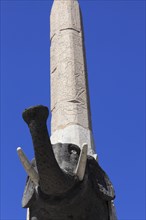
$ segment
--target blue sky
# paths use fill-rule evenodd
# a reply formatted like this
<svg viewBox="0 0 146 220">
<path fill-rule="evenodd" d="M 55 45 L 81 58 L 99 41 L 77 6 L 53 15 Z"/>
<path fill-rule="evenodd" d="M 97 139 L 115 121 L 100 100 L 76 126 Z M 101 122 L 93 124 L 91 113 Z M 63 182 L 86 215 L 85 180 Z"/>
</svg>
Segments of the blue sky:
<svg viewBox="0 0 146 220">
<path fill-rule="evenodd" d="M 92 1 L 79 0 L 83 16 L 89 85 L 92 117 L 93 132 L 100 164 L 110 177 L 114 185 L 116 192 L 116 198 L 115 203 L 119 220 L 142 220 L 146 219 L 145 212 L 145 16 L 145 1 L 141 0 L 113 1 L 96 0 Z M 48 0 L 43 1 L 35 0 L 31 1 L 25 0 L 24 1 L 2 0 L 1 3 L 1 138 L 1 220 L 21 220 L 25 219 L 25 210 L 21 208 L 21 200 L 26 178 L 26 174 L 16 154 L 16 147 L 21 146 L 30 160 L 33 156 L 33 151 L 31 139 L 28 129 L 21 116 L 23 110 L 30 106 L 40 104 L 50 106 L 49 57 L 50 44 L 49 39 L 49 19 L 52 1 Z M 48 126 L 50 131 L 50 121 L 48 121 Z"/>
</svg>

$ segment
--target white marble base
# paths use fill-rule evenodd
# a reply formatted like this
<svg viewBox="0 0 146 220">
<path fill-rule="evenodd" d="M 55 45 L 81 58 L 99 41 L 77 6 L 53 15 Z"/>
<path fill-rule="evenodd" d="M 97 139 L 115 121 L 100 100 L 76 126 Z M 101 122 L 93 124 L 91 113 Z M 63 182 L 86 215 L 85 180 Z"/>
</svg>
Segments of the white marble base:
<svg viewBox="0 0 146 220">
<path fill-rule="evenodd" d="M 79 125 L 71 125 L 61 129 L 60 129 L 54 132 L 51 136 L 51 142 L 52 144 L 61 143 L 72 143 L 82 148 L 82 147 L 85 142 L 88 146 L 88 155 L 90 155 L 97 159 L 97 155 L 96 154 L 95 149 L 92 132 L 88 129 L 86 129 L 82 127 Z"/>
</svg>

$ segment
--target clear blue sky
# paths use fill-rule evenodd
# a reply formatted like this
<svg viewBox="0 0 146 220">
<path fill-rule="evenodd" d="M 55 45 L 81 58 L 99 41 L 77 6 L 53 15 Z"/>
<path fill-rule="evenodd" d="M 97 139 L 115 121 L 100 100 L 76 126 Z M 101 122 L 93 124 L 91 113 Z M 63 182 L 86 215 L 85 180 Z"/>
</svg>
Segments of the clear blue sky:
<svg viewBox="0 0 146 220">
<path fill-rule="evenodd" d="M 89 85 L 94 136 L 100 163 L 110 177 L 115 187 L 117 197 L 115 203 L 119 220 L 142 220 L 146 219 L 145 214 L 145 105 L 145 27 L 145 0 L 111 1 L 97 0 L 91 1 L 79 0 L 82 11 L 84 26 Z M 16 147 L 21 146 L 30 160 L 33 156 L 33 151 L 31 139 L 28 129 L 21 116 L 22 111 L 26 108 L 33 105 L 40 104 L 50 106 L 49 57 L 49 19 L 52 0 L 23 0 L 25 1 L 1 0 L 1 78 L 2 82 L 1 87 L 1 138 L 1 220 L 25 220 L 25 210 L 21 208 L 21 200 L 26 178 L 26 174 L 16 154 Z"/>
</svg>

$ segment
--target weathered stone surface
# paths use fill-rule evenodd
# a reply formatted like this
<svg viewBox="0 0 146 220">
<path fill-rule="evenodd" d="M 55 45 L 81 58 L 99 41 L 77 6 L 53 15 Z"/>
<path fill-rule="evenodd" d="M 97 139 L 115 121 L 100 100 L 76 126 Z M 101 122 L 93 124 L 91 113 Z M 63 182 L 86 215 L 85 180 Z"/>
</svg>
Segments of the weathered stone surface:
<svg viewBox="0 0 146 220">
<path fill-rule="evenodd" d="M 35 181 L 31 181 L 32 176 L 32 172 L 28 172 L 28 177 L 23 195 L 22 206 L 27 208 L 27 220 L 116 220 L 116 216 L 113 201 L 115 197 L 113 186 L 105 172 L 102 170 L 94 156 L 95 151 L 93 141 L 91 125 L 89 100 L 88 95 L 87 77 L 85 61 L 80 12 L 77 0 L 54 0 L 51 15 L 51 101 L 52 123 L 52 131 L 51 142 L 47 129 L 46 122 L 48 115 L 48 109 L 44 106 L 37 106 L 26 109 L 23 113 L 23 118 L 29 127 L 32 138 L 35 156 L 33 167 L 38 173 L 38 177 L 39 181 L 35 185 Z M 31 168 L 29 163 L 26 170 Z M 82 149 L 83 143 L 87 144 Z M 87 146 L 88 144 L 88 156 L 87 153 Z M 26 162 L 26 157 L 23 161 Z"/>
<path fill-rule="evenodd" d="M 22 207 L 28 208 L 27 219 L 32 220 L 68 220 L 72 219 L 77 220 L 115 220 L 114 207 L 112 201 L 115 197 L 113 187 L 107 175 L 101 168 L 96 160 L 91 156 L 87 156 L 87 144 L 80 150 L 79 146 L 69 143 L 64 143 L 66 144 L 58 143 L 52 146 L 47 129 L 46 122 L 48 115 L 48 111 L 47 107 L 39 105 L 40 106 L 30 107 L 23 112 L 23 118 L 29 127 L 32 138 L 35 156 L 35 160 L 33 160 L 32 165 L 38 172 L 39 180 L 37 187 L 31 180 L 31 174 L 28 178 L 24 192 L 22 202 Z"/>
<path fill-rule="evenodd" d="M 56 133 L 59 130 L 60 133 L 67 132 L 65 128 L 75 124 L 88 131 L 82 133 L 82 129 L 78 129 L 78 136 L 80 137 L 80 141 L 78 142 L 72 139 L 73 143 L 74 143 L 80 146 L 85 142 L 86 142 L 83 137 L 83 133 L 92 133 L 91 128 L 90 108 L 89 103 L 88 96 L 87 75 L 85 67 L 85 62 L 84 47 L 81 22 L 79 6 L 77 0 L 63 0 L 59 1 L 55 0 L 52 7 L 51 16 L 51 105 L 52 119 L 51 126 L 52 134 L 53 138 L 51 139 L 54 143 L 58 142 L 55 131 Z M 94 151 L 93 140 L 88 145 L 90 151 Z M 73 137 L 74 136 L 73 132 L 77 133 L 74 128 L 71 133 Z M 92 139 L 92 135 L 88 139 Z M 71 131 L 72 127 L 70 127 Z"/>
</svg>

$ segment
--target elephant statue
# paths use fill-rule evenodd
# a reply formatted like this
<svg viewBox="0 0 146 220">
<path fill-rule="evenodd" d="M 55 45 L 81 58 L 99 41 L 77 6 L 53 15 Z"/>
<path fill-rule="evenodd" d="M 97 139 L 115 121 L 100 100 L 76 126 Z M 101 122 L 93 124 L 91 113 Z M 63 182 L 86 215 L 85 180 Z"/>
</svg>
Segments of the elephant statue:
<svg viewBox="0 0 146 220">
<path fill-rule="evenodd" d="M 81 159 L 83 153 L 79 147 L 71 143 L 59 143 L 52 145 L 49 137 L 46 123 L 48 116 L 48 108 L 44 106 L 40 105 L 26 109 L 23 113 L 23 118 L 29 127 L 33 142 L 35 158 L 31 161 L 31 167 L 35 172 L 38 178 L 37 183 L 32 180 L 31 176 L 28 176 L 22 200 L 22 207 L 29 209 L 29 220 L 115 220 L 116 218 L 113 207 L 113 200 L 115 197 L 113 186 L 106 173 L 102 169 L 94 158 L 94 157 L 87 155 L 82 158 L 86 158 L 86 161 Z"/>
</svg>

